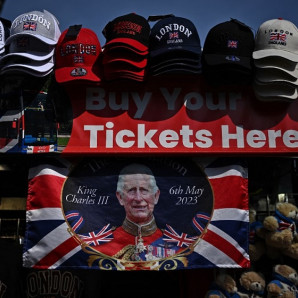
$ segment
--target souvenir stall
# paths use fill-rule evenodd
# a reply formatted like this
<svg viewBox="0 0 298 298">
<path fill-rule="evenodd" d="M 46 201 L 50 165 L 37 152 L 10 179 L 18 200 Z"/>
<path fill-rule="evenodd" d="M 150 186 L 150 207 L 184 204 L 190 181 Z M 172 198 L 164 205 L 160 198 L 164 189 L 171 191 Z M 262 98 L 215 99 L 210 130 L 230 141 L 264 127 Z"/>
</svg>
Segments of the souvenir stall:
<svg viewBox="0 0 298 298">
<path fill-rule="evenodd" d="M 1 254 L 0 297 L 117 297 L 121 295 L 188 298 L 203 297 L 268 297 L 297 293 L 298 241 L 296 227 L 298 216 L 297 200 L 298 96 L 297 90 L 298 30 L 290 21 L 279 19 L 269 20 L 261 25 L 255 36 L 249 26 L 234 18 L 211 27 L 203 45 L 193 22 L 186 18 L 172 15 L 144 17 L 133 13 L 117 17 L 102 29 L 107 43 L 101 45 L 94 31 L 81 25 L 71 25 L 61 33 L 58 20 L 48 11 L 33 11 L 19 16 L 9 24 L 3 21 L 1 26 L 8 28 L 0 62 L 1 89 L 0 138 L 0 172 L 2 183 L 0 197 L 0 218 Z"/>
</svg>

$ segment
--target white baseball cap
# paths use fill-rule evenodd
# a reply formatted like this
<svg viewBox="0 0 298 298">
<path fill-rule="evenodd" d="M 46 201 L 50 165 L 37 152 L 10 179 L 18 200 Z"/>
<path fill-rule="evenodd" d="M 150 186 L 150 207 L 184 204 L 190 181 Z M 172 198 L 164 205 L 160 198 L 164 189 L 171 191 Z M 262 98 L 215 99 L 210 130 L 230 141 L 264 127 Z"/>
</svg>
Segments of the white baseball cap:
<svg viewBox="0 0 298 298">
<path fill-rule="evenodd" d="M 43 9 L 43 12 L 39 11 L 33 11 L 26 13 L 24 13 L 16 18 L 12 23 L 10 30 L 10 35 L 6 41 L 6 45 L 10 44 L 11 41 L 18 36 L 23 35 L 28 35 L 33 36 L 50 45 L 55 45 L 57 42 L 61 34 L 59 27 L 59 23 L 55 16 L 49 12 Z"/>
<path fill-rule="evenodd" d="M 265 22 L 260 26 L 257 32 L 255 39 L 255 48 L 253 54 L 253 59 L 259 59 L 270 56 L 279 56 L 298 63 L 298 30 L 295 24 L 287 20 L 281 19 L 273 19 Z"/>
</svg>

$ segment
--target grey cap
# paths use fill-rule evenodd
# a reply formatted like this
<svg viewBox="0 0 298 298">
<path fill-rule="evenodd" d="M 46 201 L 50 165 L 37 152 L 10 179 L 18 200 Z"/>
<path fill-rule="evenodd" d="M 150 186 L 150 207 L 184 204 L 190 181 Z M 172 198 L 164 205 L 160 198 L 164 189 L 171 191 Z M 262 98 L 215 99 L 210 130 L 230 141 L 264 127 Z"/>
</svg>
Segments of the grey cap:
<svg viewBox="0 0 298 298">
<path fill-rule="evenodd" d="M 15 37 L 22 35 L 28 35 L 33 36 L 38 39 L 49 45 L 56 45 L 61 34 L 59 27 L 59 23 L 55 16 L 54 16 L 49 12 L 43 9 L 43 12 L 39 11 L 32 11 L 21 15 L 16 18 L 12 23 L 10 31 L 10 35 L 6 41 L 6 45 L 10 43 Z"/>
</svg>

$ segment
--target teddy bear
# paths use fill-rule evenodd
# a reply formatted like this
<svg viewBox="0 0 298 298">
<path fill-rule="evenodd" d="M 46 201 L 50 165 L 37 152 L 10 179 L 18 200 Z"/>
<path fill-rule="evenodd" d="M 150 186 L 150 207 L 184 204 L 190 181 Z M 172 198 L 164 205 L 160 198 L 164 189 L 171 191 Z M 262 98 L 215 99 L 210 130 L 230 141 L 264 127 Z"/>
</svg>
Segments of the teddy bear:
<svg viewBox="0 0 298 298">
<path fill-rule="evenodd" d="M 266 231 L 265 235 L 264 235 L 267 246 L 278 248 L 283 254 L 295 259 L 298 259 L 298 236 L 296 228 L 298 221 L 298 208 L 294 204 L 287 202 L 280 202 L 276 204 L 276 208 L 275 213 L 264 218 L 263 222 L 263 226 Z"/>
<path fill-rule="evenodd" d="M 257 261 L 265 254 L 266 250 L 266 246 L 265 242 L 263 238 L 263 225 L 261 221 L 256 220 L 256 217 L 257 213 L 255 209 L 251 208 L 249 210 L 249 220 L 250 224 L 249 229 L 249 253 L 250 259 L 253 263 Z"/>
<path fill-rule="evenodd" d="M 252 297 L 257 298 L 265 297 L 264 294 L 266 284 L 264 278 L 261 274 L 254 271 L 246 271 L 241 274 L 239 279 L 239 283 L 240 285 L 238 289 L 238 293 L 241 298 L 248 298 Z"/>
<path fill-rule="evenodd" d="M 294 268 L 284 264 L 278 264 L 273 267 L 273 280 L 270 281 L 267 285 L 267 297 L 270 298 L 274 297 L 283 298 L 297 298 L 298 296 L 298 277 L 297 272 Z"/>
<path fill-rule="evenodd" d="M 221 273 L 219 274 L 218 274 L 215 280 L 206 294 L 205 293 L 205 298 L 240 298 L 240 297 L 237 292 L 237 285 L 235 279 L 229 274 L 225 273 Z"/>
</svg>

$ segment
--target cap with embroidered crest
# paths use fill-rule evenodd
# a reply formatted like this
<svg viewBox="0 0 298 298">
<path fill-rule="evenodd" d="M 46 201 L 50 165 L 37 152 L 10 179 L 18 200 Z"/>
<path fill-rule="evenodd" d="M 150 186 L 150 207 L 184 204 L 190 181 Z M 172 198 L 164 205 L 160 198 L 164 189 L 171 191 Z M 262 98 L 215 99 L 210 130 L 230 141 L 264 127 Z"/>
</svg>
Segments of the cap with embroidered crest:
<svg viewBox="0 0 298 298">
<path fill-rule="evenodd" d="M 88 28 L 84 28 L 80 25 L 74 25 L 63 31 L 55 49 L 55 76 L 58 83 L 65 83 L 71 81 L 78 80 L 98 82 L 101 81 L 99 73 L 99 66 L 97 62 L 101 51 L 101 46 L 98 38 L 95 32 Z"/>
<path fill-rule="evenodd" d="M 117 46 L 123 47 L 127 47 L 130 49 L 139 53 L 148 52 L 148 46 L 150 30 L 150 26 L 147 20 L 142 16 L 135 13 L 131 13 L 124 15 L 120 16 L 109 22 L 104 28 L 102 32 L 106 39 L 106 44 L 105 42 L 104 48 L 112 47 Z"/>
</svg>

